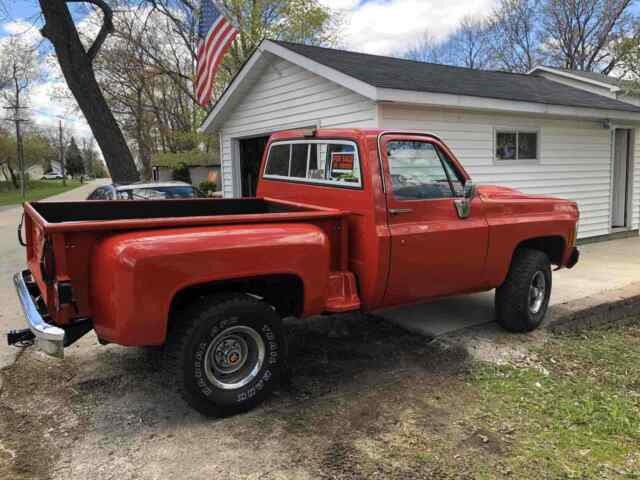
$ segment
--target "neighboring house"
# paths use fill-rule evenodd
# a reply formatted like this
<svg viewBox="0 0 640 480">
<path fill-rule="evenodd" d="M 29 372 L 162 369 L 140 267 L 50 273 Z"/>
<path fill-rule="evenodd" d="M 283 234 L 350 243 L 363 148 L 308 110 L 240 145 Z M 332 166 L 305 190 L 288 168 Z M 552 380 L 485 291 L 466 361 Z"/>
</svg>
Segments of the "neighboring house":
<svg viewBox="0 0 640 480">
<path fill-rule="evenodd" d="M 221 175 L 220 162 L 218 156 L 218 152 L 208 153 L 197 151 L 192 152 L 159 154 L 152 159 L 152 177 L 155 182 L 163 182 L 173 180 L 173 176 L 174 170 L 182 164 L 186 165 L 189 171 L 192 185 L 197 187 L 203 182 L 211 182 L 217 185 L 217 190 L 221 190 Z"/>
<path fill-rule="evenodd" d="M 494 183 L 513 187 L 529 193 L 559 196 L 577 201 L 581 210 L 579 237 L 584 238 L 637 230 L 640 222 L 640 150 L 635 147 L 640 138 L 636 131 L 640 126 L 640 107 L 623 101 L 606 88 L 547 70 L 537 70 L 527 74 L 481 71 L 266 40 L 255 52 L 214 107 L 201 129 L 220 136 L 224 196 L 231 197 L 254 193 L 259 163 L 268 135 L 283 129 L 345 127 L 427 131 L 441 137 L 451 148 L 477 183 Z"/>
<path fill-rule="evenodd" d="M 34 180 L 38 180 L 42 178 L 42 176 L 46 173 L 44 170 L 43 166 L 40 164 L 34 164 L 26 169 L 27 178 L 26 176 L 26 178 Z"/>
<path fill-rule="evenodd" d="M 32 165 L 26 169 L 26 173 L 30 179 L 37 180 L 41 179 L 44 174 L 49 173 L 56 173 L 61 174 L 62 170 L 59 162 L 55 161 L 51 163 L 51 167 L 49 170 L 45 170 L 43 164 L 39 163 Z"/>
</svg>

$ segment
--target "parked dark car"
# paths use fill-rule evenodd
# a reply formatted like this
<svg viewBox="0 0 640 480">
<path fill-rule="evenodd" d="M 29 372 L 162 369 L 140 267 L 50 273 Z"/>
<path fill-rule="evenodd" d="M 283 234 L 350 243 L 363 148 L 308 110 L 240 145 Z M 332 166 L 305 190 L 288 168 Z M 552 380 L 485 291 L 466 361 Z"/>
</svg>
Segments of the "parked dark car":
<svg viewBox="0 0 640 480">
<path fill-rule="evenodd" d="M 87 198 L 87 200 L 152 200 L 173 199 L 196 198 L 204 198 L 206 196 L 196 188 L 188 183 L 176 181 L 169 182 L 143 182 L 124 185 L 111 184 L 102 186 L 93 191 Z"/>
</svg>

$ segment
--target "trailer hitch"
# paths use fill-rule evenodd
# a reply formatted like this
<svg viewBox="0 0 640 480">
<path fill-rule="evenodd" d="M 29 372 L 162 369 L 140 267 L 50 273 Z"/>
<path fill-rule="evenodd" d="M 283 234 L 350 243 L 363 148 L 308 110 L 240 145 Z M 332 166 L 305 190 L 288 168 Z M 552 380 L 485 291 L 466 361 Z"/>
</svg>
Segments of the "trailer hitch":
<svg viewBox="0 0 640 480">
<path fill-rule="evenodd" d="M 11 330 L 7 335 L 8 346 L 27 347 L 33 345 L 35 340 L 35 336 L 31 330 L 27 328 L 28 329 L 15 330 Z"/>
</svg>

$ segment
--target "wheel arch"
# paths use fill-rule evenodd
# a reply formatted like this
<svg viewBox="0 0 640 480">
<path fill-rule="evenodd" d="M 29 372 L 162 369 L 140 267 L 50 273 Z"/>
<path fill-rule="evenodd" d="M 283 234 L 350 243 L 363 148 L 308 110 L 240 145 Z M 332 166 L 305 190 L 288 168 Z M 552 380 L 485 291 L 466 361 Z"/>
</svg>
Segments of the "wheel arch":
<svg viewBox="0 0 640 480">
<path fill-rule="evenodd" d="M 177 317 L 177 313 L 183 310 L 196 299 L 212 294 L 230 292 L 241 293 L 254 296 L 263 300 L 274 308 L 282 318 L 290 316 L 301 316 L 304 310 L 304 282 L 300 276 L 290 273 L 282 273 L 222 280 L 218 280 L 190 285 L 182 288 L 174 294 L 171 300 L 167 319 L 168 325 L 167 331 L 169 331 L 172 321 Z"/>
<path fill-rule="evenodd" d="M 512 259 L 518 249 L 527 248 L 544 252 L 549 258 L 552 264 L 557 265 L 561 265 L 566 247 L 566 241 L 564 237 L 560 235 L 551 235 L 545 236 L 535 237 L 524 240 L 517 244 L 512 253 Z"/>
</svg>

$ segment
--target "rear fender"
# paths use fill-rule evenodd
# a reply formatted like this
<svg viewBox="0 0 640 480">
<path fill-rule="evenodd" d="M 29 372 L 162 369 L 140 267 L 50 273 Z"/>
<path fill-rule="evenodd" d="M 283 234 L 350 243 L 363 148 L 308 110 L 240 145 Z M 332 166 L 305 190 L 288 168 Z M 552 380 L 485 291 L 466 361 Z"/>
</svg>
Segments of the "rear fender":
<svg viewBox="0 0 640 480">
<path fill-rule="evenodd" d="M 302 279 L 304 295 L 303 315 L 321 313 L 325 308 L 331 260 L 330 242 L 326 233 L 320 228 L 311 224 L 258 224 L 229 226 L 188 228 L 132 232 L 109 236 L 95 245 L 92 257 L 91 290 L 95 329 L 100 339 L 123 345 L 158 345 L 164 343 L 172 301 L 178 293 L 190 287 L 215 282 L 273 275 L 292 275 Z"/>
</svg>

